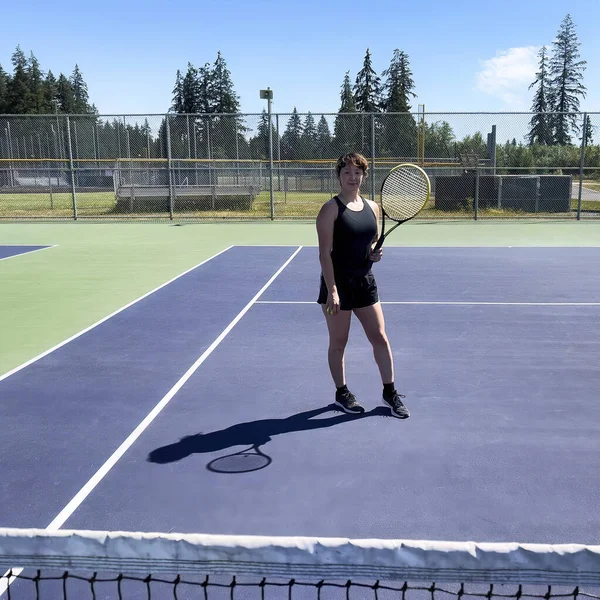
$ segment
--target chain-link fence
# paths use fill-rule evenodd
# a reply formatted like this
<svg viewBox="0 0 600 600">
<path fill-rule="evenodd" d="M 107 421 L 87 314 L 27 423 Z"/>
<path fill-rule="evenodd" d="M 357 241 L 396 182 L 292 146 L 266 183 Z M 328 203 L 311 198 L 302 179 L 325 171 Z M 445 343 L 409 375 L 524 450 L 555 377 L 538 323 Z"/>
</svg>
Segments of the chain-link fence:
<svg viewBox="0 0 600 600">
<path fill-rule="evenodd" d="M 336 158 L 347 151 L 361 151 L 370 161 L 370 170 L 361 192 L 376 201 L 383 178 L 397 163 L 410 162 L 424 167 L 432 182 L 432 197 L 418 219 L 549 218 L 600 218 L 600 146 L 595 140 L 600 124 L 600 113 L 554 114 L 510 113 L 418 113 L 414 114 L 366 113 L 320 114 L 233 114 L 100 116 L 94 115 L 0 115 L 0 219 L 37 219 L 186 219 L 197 220 L 236 219 L 314 219 L 321 205 L 337 192 Z M 569 144 L 558 145 L 551 143 L 558 126 L 569 130 Z"/>
</svg>

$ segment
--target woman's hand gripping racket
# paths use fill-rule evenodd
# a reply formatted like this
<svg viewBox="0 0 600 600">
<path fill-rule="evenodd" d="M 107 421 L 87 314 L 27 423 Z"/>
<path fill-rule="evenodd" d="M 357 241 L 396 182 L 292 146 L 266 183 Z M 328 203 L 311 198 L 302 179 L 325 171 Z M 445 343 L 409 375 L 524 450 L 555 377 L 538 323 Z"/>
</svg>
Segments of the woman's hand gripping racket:
<svg viewBox="0 0 600 600">
<path fill-rule="evenodd" d="M 424 170 L 414 164 L 402 164 L 393 168 L 384 179 L 381 190 L 382 224 L 381 234 L 373 251 L 379 250 L 383 244 L 385 238 L 400 225 L 413 218 L 424 208 L 430 196 L 431 186 L 430 181 Z M 394 226 L 385 234 L 386 219 L 395 222 Z"/>
</svg>

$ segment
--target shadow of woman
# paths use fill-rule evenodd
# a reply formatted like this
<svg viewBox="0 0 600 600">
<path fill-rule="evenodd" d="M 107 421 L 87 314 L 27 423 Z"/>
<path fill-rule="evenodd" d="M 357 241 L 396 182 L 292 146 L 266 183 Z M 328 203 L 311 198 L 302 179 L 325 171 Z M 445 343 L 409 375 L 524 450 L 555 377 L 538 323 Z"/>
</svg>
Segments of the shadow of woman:
<svg viewBox="0 0 600 600">
<path fill-rule="evenodd" d="M 242 445 L 257 448 L 269 442 L 275 436 L 293 432 L 305 431 L 324 428 L 372 416 L 382 416 L 390 414 L 384 407 L 378 407 L 371 411 L 358 414 L 349 414 L 343 413 L 332 417 L 316 419 L 312 418 L 333 411 L 337 411 L 335 405 L 327 406 L 295 414 L 285 418 L 264 419 L 236 424 L 224 429 L 206 433 L 200 433 L 184 437 L 177 442 L 153 450 L 148 457 L 148 461 L 157 464 L 165 464 L 175 462 L 194 454 L 211 453 Z"/>
</svg>

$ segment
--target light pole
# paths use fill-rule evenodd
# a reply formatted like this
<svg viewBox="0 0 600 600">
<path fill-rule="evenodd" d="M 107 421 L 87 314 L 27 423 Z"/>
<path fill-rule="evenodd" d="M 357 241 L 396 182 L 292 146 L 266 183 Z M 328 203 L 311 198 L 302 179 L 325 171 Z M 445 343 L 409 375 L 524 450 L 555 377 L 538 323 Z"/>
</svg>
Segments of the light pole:
<svg viewBox="0 0 600 600">
<path fill-rule="evenodd" d="M 269 168 L 270 190 L 271 218 L 273 221 L 274 215 L 273 179 L 273 160 L 272 133 L 271 110 L 271 104 L 273 97 L 273 92 L 269 87 L 265 90 L 260 90 L 260 98 L 268 100 L 268 127 L 269 149 Z"/>
</svg>

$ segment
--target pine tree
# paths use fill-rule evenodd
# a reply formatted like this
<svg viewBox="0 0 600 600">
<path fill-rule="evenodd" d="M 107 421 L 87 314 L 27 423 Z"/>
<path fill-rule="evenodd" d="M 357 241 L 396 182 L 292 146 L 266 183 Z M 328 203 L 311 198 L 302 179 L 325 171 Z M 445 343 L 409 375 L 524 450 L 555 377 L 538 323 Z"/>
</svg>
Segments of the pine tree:
<svg viewBox="0 0 600 600">
<path fill-rule="evenodd" d="M 368 113 L 379 112 L 381 108 L 381 81 L 372 67 L 371 55 L 369 49 L 367 49 L 362 68 L 357 75 L 354 87 L 354 99 L 357 111 Z"/>
<path fill-rule="evenodd" d="M 246 130 L 239 115 L 239 98 L 235 92 L 234 85 L 225 60 L 219 51 L 212 67 L 208 87 L 210 102 L 209 106 L 210 112 L 219 114 L 214 123 L 214 133 L 215 147 L 218 148 L 217 153 L 219 158 L 238 158 L 240 143 L 243 139 L 242 133 Z M 228 113 L 232 116 L 223 116 Z"/>
<path fill-rule="evenodd" d="M 178 113 L 183 113 L 183 79 L 179 68 L 176 73 L 176 79 L 175 86 L 172 92 L 173 96 L 172 95 L 171 111 Z"/>
<path fill-rule="evenodd" d="M 317 148 L 317 127 L 313 116 L 309 111 L 304 121 L 301 139 L 301 158 L 308 159 L 315 159 Z"/>
<path fill-rule="evenodd" d="M 301 150 L 301 139 L 303 130 L 301 120 L 296 108 L 294 107 L 293 112 L 286 126 L 286 129 L 281 139 L 282 151 L 282 158 L 289 160 L 297 160 L 300 158 Z"/>
<path fill-rule="evenodd" d="M 224 59 L 219 51 L 217 57 L 214 63 L 211 74 L 209 91 L 210 99 L 210 112 L 221 113 L 239 113 L 239 98 L 235 92 L 230 73 Z"/>
<path fill-rule="evenodd" d="M 568 13 L 562 22 L 556 38 L 553 43 L 554 52 L 550 62 L 550 76 L 552 88 L 553 111 L 557 113 L 554 120 L 555 131 L 553 140 L 559 145 L 568 145 L 571 140 L 569 133 L 570 128 L 578 132 L 577 117 L 575 113 L 579 111 L 580 96 L 585 97 L 586 88 L 582 84 L 586 61 L 580 61 L 579 44 L 571 16 Z"/>
<path fill-rule="evenodd" d="M 211 95 L 212 91 L 212 71 L 209 63 L 204 63 L 206 64 L 198 69 L 197 79 L 199 99 L 198 112 L 203 113 L 208 113 L 212 112 L 213 99 Z"/>
<path fill-rule="evenodd" d="M 72 111 L 77 114 L 86 114 L 90 112 L 88 88 L 84 80 L 78 65 L 76 64 L 72 74 L 69 79 L 73 96 L 73 102 Z"/>
<path fill-rule="evenodd" d="M 352 113 L 357 111 L 356 106 L 355 100 L 352 91 L 349 72 L 346 72 L 342 86 L 341 99 L 341 104 L 340 108 L 338 112 L 343 113 Z"/>
<path fill-rule="evenodd" d="M 45 112 L 44 91 L 43 82 L 44 84 L 44 77 L 40 67 L 39 62 L 32 52 L 29 57 L 27 68 L 29 83 L 29 88 L 31 93 L 32 107 L 35 113 L 39 114 Z"/>
<path fill-rule="evenodd" d="M 413 91 L 415 86 L 410 67 L 408 56 L 405 52 L 395 49 L 389 68 L 382 73 L 386 78 L 383 88 L 384 96 L 383 103 L 383 107 L 386 112 L 394 112 L 399 113 L 410 112 L 409 96 L 416 97 L 416 95 Z"/>
<path fill-rule="evenodd" d="M 380 112 L 382 103 L 381 97 L 382 91 L 381 80 L 372 67 L 372 63 L 370 51 L 367 47 L 362 69 L 357 74 L 353 91 L 357 111 L 362 113 L 360 120 L 357 149 L 366 154 L 374 153 L 375 149 L 371 148 L 372 142 L 372 126 L 376 127 L 375 134 L 375 147 L 379 146 L 380 121 L 375 121 L 366 114 Z"/>
<path fill-rule="evenodd" d="M 327 158 L 330 156 L 331 140 L 331 135 L 328 123 L 324 116 L 322 114 L 317 126 L 317 135 L 316 154 L 318 158 Z"/>
<path fill-rule="evenodd" d="M 57 100 L 58 92 L 57 81 L 52 72 L 49 70 L 43 83 L 43 113 L 55 113 L 55 106 L 54 104 Z"/>
<path fill-rule="evenodd" d="M 58 108 L 60 112 L 69 114 L 74 112 L 74 105 L 75 103 L 73 91 L 70 81 L 61 72 L 57 84 L 57 92 Z"/>
<path fill-rule="evenodd" d="M 264 160 L 268 159 L 269 155 L 269 133 L 268 114 L 265 108 L 263 110 L 259 122 L 257 130 L 257 134 L 250 142 L 251 154 L 252 158 Z M 275 128 L 272 133 L 273 140 L 275 140 Z"/>
<path fill-rule="evenodd" d="M 334 132 L 335 154 L 338 155 L 354 150 L 357 146 L 357 126 L 359 123 L 359 117 L 356 113 L 356 105 L 352 89 L 349 72 L 346 72 L 342 86 L 340 95 L 341 103 L 334 125 Z"/>
<path fill-rule="evenodd" d="M 545 114 L 549 112 L 552 105 L 551 83 L 549 79 L 549 71 L 547 51 L 544 45 L 538 53 L 539 61 L 539 70 L 536 74 L 535 80 L 530 84 L 529 89 L 536 87 L 532 108 L 533 116 L 530 122 L 530 129 L 527 137 L 530 145 L 536 144 L 547 145 L 551 145 L 553 140 L 553 122 L 552 115 Z"/>
<path fill-rule="evenodd" d="M 0 114 L 7 113 L 8 111 L 7 91 L 9 78 L 7 73 L 3 69 L 0 64 Z"/>
<path fill-rule="evenodd" d="M 386 116 L 383 125 L 384 130 L 381 134 L 382 142 L 382 153 L 397 157 L 409 157 L 416 153 L 416 123 L 410 112 L 411 108 L 409 97 L 417 97 L 413 90 L 415 86 L 410 67 L 408 56 L 405 52 L 395 49 L 389 68 L 381 74 L 385 77 L 383 107 L 386 113 L 394 113 Z"/>
<path fill-rule="evenodd" d="M 184 77 L 181 83 L 181 95 L 179 113 L 192 114 L 201 112 L 201 108 L 200 87 L 198 79 L 198 70 L 190 63 L 188 63 L 188 68 Z"/>
<path fill-rule="evenodd" d="M 9 78 L 7 86 L 7 112 L 14 114 L 30 114 L 35 112 L 35 105 L 31 90 L 30 81 L 28 71 L 28 62 L 26 56 L 18 45 L 11 58 L 14 69 L 13 76 Z"/>
</svg>

